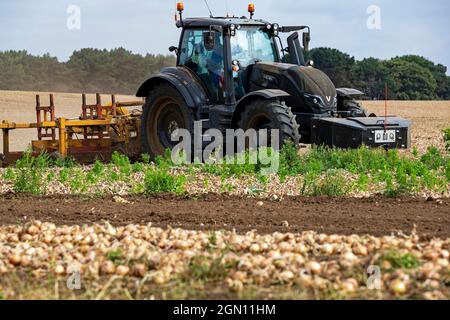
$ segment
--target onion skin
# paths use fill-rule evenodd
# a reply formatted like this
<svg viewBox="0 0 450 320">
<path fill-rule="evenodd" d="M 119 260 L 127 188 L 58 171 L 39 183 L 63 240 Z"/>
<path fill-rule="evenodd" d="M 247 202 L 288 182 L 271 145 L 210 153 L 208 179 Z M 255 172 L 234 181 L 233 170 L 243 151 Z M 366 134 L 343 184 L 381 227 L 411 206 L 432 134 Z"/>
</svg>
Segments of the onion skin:
<svg viewBox="0 0 450 320">
<path fill-rule="evenodd" d="M 49 276 L 62 277 L 69 275 L 71 264 L 79 264 L 84 281 L 91 282 L 116 276 L 133 280 L 126 283 L 138 283 L 143 280 L 162 286 L 184 277 L 190 277 L 193 270 L 205 272 L 213 267 L 220 271 L 215 283 L 237 294 L 253 284 L 266 289 L 275 286 L 281 291 L 293 285 L 321 292 L 331 289 L 337 290 L 341 297 L 356 297 L 368 290 L 361 277 L 370 263 L 381 268 L 381 287 L 379 294 L 381 298 L 403 297 L 401 298 L 419 297 L 427 299 L 440 299 L 449 297 L 448 289 L 443 285 L 450 274 L 449 255 L 450 239 L 421 240 L 416 235 L 406 236 L 386 236 L 330 235 L 311 232 L 296 233 L 292 232 L 275 232 L 271 234 L 261 234 L 255 231 L 239 234 L 233 231 L 218 231 L 214 232 L 153 227 L 149 225 L 131 225 L 115 227 L 107 223 L 84 226 L 57 226 L 47 223 L 31 222 L 23 226 L 0 226 L 0 272 L 1 276 L 14 272 L 27 272 L 38 280 Z M 400 267 L 395 259 L 386 259 L 386 254 L 395 251 L 398 257 L 407 254 L 418 262 L 409 269 Z"/>
</svg>

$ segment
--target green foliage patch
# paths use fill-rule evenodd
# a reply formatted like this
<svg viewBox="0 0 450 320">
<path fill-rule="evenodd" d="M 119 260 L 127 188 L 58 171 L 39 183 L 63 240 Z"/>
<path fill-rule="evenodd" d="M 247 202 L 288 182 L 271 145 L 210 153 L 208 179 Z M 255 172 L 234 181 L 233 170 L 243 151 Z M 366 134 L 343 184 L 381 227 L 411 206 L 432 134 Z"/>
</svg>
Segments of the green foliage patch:
<svg viewBox="0 0 450 320">
<path fill-rule="evenodd" d="M 177 165 L 172 161 L 169 152 L 151 162 L 148 156 L 144 155 L 141 161 L 133 162 L 127 157 L 115 152 L 109 164 L 98 161 L 87 167 L 77 165 L 72 161 L 53 160 L 47 155 L 43 154 L 36 157 L 27 151 L 15 166 L 3 170 L 1 178 L 12 185 L 14 191 L 20 193 L 45 194 L 49 183 L 56 181 L 70 188 L 71 193 L 105 193 L 101 186 L 107 185 L 110 192 L 114 192 L 116 186 L 122 187 L 127 186 L 131 193 L 172 193 L 181 194 L 185 192 L 188 179 L 199 173 L 204 173 L 220 177 L 221 183 L 220 188 L 221 192 L 231 192 L 234 188 L 227 178 L 252 177 L 258 182 L 248 189 L 254 193 L 261 192 L 274 176 L 267 176 L 263 174 L 264 165 L 258 160 L 257 151 L 248 151 L 217 163 L 201 164 L 197 163 Z M 442 193 L 448 192 L 450 180 L 450 155 L 434 147 L 429 147 L 425 153 L 419 154 L 417 150 L 410 155 L 402 155 L 396 150 L 369 149 L 365 147 L 349 150 L 335 149 L 313 146 L 310 150 L 300 153 L 294 145 L 287 143 L 278 153 L 270 149 L 268 154 L 274 156 L 279 165 L 276 173 L 282 182 L 289 178 L 298 179 L 300 187 L 299 193 L 303 195 L 317 196 L 321 195 L 332 196 L 345 196 L 354 191 L 366 191 L 375 185 L 387 196 L 392 197 L 419 192 L 424 189 Z M 207 189 L 211 182 L 205 179 L 203 184 Z M 140 177 L 139 183 L 133 180 L 136 174 Z"/>
<path fill-rule="evenodd" d="M 163 169 L 155 168 L 157 169 L 151 169 L 146 172 L 144 180 L 144 187 L 145 193 L 151 194 L 162 193 L 173 193 L 180 194 L 185 191 L 186 176 L 182 175 L 176 175 L 170 174 L 167 170 Z"/>
<path fill-rule="evenodd" d="M 385 253 L 381 259 L 390 263 L 392 269 L 413 269 L 418 267 L 420 263 L 419 264 L 419 260 L 415 256 L 410 253 L 405 253 L 403 254 L 395 250 L 390 250 Z"/>
</svg>

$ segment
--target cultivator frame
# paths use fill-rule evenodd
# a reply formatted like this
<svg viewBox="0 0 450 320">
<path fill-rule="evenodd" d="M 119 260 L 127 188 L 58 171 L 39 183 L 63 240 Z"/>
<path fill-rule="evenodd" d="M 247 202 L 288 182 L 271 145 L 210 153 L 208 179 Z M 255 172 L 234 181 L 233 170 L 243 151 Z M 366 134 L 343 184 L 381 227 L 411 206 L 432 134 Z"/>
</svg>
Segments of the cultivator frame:
<svg viewBox="0 0 450 320">
<path fill-rule="evenodd" d="M 111 95 L 111 102 L 103 106 L 101 94 L 96 93 L 96 104 L 87 104 L 86 94 L 82 94 L 81 116 L 77 119 L 67 119 L 63 117 L 56 118 L 55 111 L 54 94 L 49 94 L 49 105 L 42 106 L 40 95 L 36 95 L 36 123 L 18 123 L 5 120 L 0 123 L 0 128 L 3 133 L 3 157 L 2 165 L 10 165 L 22 156 L 24 152 L 10 152 L 10 131 L 18 129 L 37 129 L 37 139 L 31 142 L 32 155 L 36 156 L 45 152 L 56 158 L 73 158 L 81 163 L 88 163 L 98 159 L 104 161 L 108 161 L 115 150 L 132 158 L 137 156 L 141 153 L 140 130 L 141 115 L 142 109 L 129 112 L 127 107 L 142 107 L 144 101 L 117 102 L 115 95 Z"/>
</svg>

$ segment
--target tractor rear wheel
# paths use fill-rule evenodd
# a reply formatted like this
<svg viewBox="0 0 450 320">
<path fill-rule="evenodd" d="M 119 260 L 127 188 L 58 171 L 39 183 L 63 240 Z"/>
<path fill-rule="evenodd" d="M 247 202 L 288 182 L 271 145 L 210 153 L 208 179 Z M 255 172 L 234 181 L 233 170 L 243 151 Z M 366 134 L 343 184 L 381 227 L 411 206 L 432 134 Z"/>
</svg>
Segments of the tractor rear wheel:
<svg viewBox="0 0 450 320">
<path fill-rule="evenodd" d="M 153 158 L 164 154 L 167 149 L 173 149 L 178 142 L 171 139 L 172 133 L 177 129 L 187 129 L 191 134 L 193 133 L 194 121 L 192 112 L 187 106 L 184 99 L 176 89 L 168 84 L 163 84 L 156 87 L 150 92 L 143 109 L 141 128 L 142 141 L 143 151 L 148 154 Z"/>
<path fill-rule="evenodd" d="M 249 104 L 245 109 L 241 115 L 241 118 L 238 124 L 239 128 L 244 130 L 253 129 L 257 130 L 266 129 L 268 130 L 273 129 L 279 129 L 279 135 L 280 149 L 286 142 L 290 141 L 297 145 L 298 145 L 301 137 L 299 131 L 299 126 L 297 123 L 296 118 L 289 107 L 283 102 L 275 100 L 256 100 Z M 270 140 L 270 130 L 268 133 Z"/>
</svg>

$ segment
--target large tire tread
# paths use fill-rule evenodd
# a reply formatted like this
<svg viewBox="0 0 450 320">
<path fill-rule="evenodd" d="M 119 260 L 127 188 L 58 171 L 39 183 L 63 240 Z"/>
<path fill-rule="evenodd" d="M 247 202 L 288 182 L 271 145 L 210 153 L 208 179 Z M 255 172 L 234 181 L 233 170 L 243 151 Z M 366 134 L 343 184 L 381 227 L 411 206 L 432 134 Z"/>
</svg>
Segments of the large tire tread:
<svg viewBox="0 0 450 320">
<path fill-rule="evenodd" d="M 285 142 L 290 141 L 297 145 L 298 145 L 301 137 L 299 131 L 299 126 L 296 120 L 296 116 L 292 112 L 291 108 L 287 106 L 284 102 L 276 100 L 266 100 L 260 99 L 252 102 L 247 106 L 241 115 L 241 119 L 238 123 L 239 128 L 248 129 L 247 124 L 254 114 L 261 113 L 266 114 L 272 121 L 276 123 L 280 132 L 280 148 Z"/>
<path fill-rule="evenodd" d="M 194 133 L 194 116 L 192 111 L 186 104 L 185 100 L 176 88 L 167 83 L 163 83 L 154 87 L 149 93 L 148 97 L 143 107 L 143 111 L 141 119 L 141 143 L 143 152 L 149 154 L 152 159 L 162 154 L 152 145 L 148 138 L 148 127 L 151 122 L 149 117 L 153 108 L 157 107 L 155 105 L 160 97 L 169 97 L 173 99 L 176 104 L 178 104 L 183 115 L 186 126 L 186 129 L 190 131 L 192 138 Z"/>
</svg>

